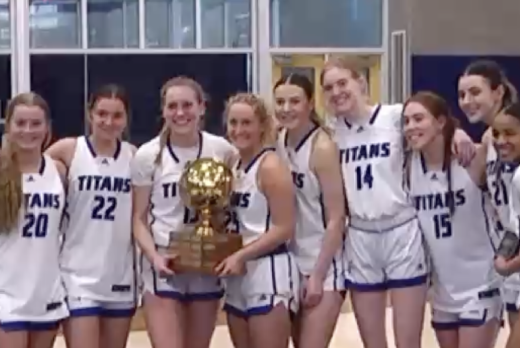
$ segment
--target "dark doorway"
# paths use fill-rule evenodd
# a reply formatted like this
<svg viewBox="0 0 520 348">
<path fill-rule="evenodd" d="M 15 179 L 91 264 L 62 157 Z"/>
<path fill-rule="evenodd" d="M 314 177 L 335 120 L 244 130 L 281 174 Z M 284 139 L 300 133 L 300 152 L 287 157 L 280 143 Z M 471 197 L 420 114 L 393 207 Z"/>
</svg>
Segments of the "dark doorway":
<svg viewBox="0 0 520 348">
<path fill-rule="evenodd" d="M 232 54 L 208 55 L 204 54 L 186 55 L 142 55 L 91 55 L 87 57 L 87 76 L 89 93 L 106 83 L 116 83 L 122 85 L 128 92 L 132 110 L 132 122 L 130 136 L 132 143 L 141 144 L 157 135 L 161 125 L 160 114 L 160 90 L 163 84 L 170 78 L 181 75 L 191 77 L 200 83 L 205 91 L 208 99 L 207 112 L 205 116 L 205 127 L 207 131 L 217 134 L 223 134 L 223 127 L 222 116 L 226 99 L 236 92 L 249 90 L 248 81 L 249 76 L 248 65 L 248 56 L 244 54 Z"/>
<path fill-rule="evenodd" d="M 78 136 L 84 133 L 85 105 L 85 78 L 84 73 L 85 55 L 33 55 L 31 58 L 31 82 L 32 90 L 40 94 L 45 98 L 49 105 L 53 122 L 53 127 L 54 139 L 72 136 Z"/>
</svg>

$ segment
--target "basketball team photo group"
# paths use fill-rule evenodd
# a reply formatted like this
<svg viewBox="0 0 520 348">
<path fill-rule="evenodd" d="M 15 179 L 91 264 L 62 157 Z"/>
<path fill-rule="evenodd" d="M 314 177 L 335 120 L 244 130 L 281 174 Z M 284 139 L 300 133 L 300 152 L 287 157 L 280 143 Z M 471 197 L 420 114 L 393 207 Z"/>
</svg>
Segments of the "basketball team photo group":
<svg viewBox="0 0 520 348">
<path fill-rule="evenodd" d="M 369 97 L 369 85 L 362 62 L 344 55 L 329 55 L 316 82 L 299 72 L 284 74 L 275 82 L 269 97 L 242 91 L 228 97 L 222 117 L 223 136 L 205 130 L 211 96 L 192 76 L 172 76 L 156 94 L 160 104 L 160 133 L 136 145 L 126 140 L 133 108 L 123 85 L 102 84 L 89 98 L 87 110 L 85 116 L 86 134 L 56 139 L 53 135 L 52 109 L 40 94 L 30 91 L 14 95 L 7 105 L 0 157 L 0 348 L 53 348 L 59 343 L 66 348 L 126 348 L 133 323 L 138 316 L 145 326 L 147 343 L 143 347 L 168 348 L 209 348 L 221 321 L 234 348 L 327 348 L 336 332 L 353 330 L 366 348 L 421 348 L 425 329 L 431 329 L 439 348 L 520 348 L 520 254 L 520 106 L 516 89 L 499 63 L 486 59 L 475 59 L 461 71 L 453 85 L 462 115 L 454 115 L 445 96 L 430 90 L 415 91 L 401 104 L 373 103 Z M 486 129 L 481 139 L 475 140 L 459 124 L 461 118 Z M 347 302 L 354 319 L 348 326 L 340 320 Z M 315 107 L 318 97 L 324 103 L 324 112 Z"/>
</svg>

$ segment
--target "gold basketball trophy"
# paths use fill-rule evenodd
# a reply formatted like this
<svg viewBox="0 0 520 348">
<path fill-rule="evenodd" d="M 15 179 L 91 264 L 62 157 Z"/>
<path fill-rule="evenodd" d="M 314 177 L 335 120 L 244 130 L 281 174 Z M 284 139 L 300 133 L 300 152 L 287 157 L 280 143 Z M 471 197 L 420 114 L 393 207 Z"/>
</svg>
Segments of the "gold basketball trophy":
<svg viewBox="0 0 520 348">
<path fill-rule="evenodd" d="M 242 248 L 242 237 L 237 234 L 228 233 L 224 220 L 225 210 L 229 205 L 233 182 L 233 175 L 230 169 L 222 162 L 209 158 L 202 158 L 189 163 L 184 171 L 179 184 L 181 199 L 187 207 L 196 211 L 199 218 L 193 230 L 185 231 L 171 234 L 169 249 L 170 253 L 176 257 L 171 266 L 174 271 L 179 273 L 190 272 L 209 274 L 215 274 L 215 267 L 226 258 Z"/>
</svg>

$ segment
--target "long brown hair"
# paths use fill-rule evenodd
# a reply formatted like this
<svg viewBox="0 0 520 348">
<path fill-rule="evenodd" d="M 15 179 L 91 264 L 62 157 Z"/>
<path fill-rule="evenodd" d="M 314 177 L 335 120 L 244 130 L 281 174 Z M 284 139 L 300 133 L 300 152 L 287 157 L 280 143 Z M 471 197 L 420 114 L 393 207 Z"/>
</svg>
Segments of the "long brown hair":
<svg viewBox="0 0 520 348">
<path fill-rule="evenodd" d="M 49 128 L 49 132 L 44 141 L 41 152 L 49 145 L 51 138 L 49 108 L 47 102 L 39 95 L 32 92 L 18 94 L 7 104 L 5 123 L 5 132 L 2 138 L 2 147 L 0 151 L 0 233 L 5 233 L 15 228 L 18 223 L 19 212 L 23 204 L 22 175 L 19 165 L 16 146 L 10 141 L 9 136 L 10 126 L 16 107 L 21 105 L 38 107 L 44 112 Z"/>
<path fill-rule="evenodd" d="M 489 85 L 490 89 L 494 91 L 501 87 L 504 89 L 504 93 L 500 102 L 501 104 L 498 110 L 500 111 L 509 105 L 517 101 L 518 99 L 517 89 L 511 84 L 505 72 L 499 64 L 492 60 L 478 60 L 469 64 L 464 71 L 463 77 L 473 75 L 479 76 L 485 79 Z"/>
<path fill-rule="evenodd" d="M 444 140 L 443 149 L 444 154 L 443 159 L 443 169 L 445 167 L 448 184 L 448 190 L 450 198 L 452 194 L 452 173 L 451 171 L 452 155 L 451 143 L 452 144 L 455 132 L 458 127 L 458 121 L 452 114 L 449 106 L 445 99 L 433 92 L 427 91 L 420 91 L 411 96 L 405 103 L 403 107 L 403 111 L 405 110 L 409 103 L 415 102 L 421 104 L 435 119 L 445 118 L 445 124 L 442 131 Z M 453 213 L 455 208 L 454 203 L 454 199 L 449 199 L 448 205 L 451 213 Z"/>
<path fill-rule="evenodd" d="M 205 103 L 205 94 L 203 89 L 199 83 L 192 79 L 184 76 L 179 76 L 181 77 L 176 77 L 169 80 L 163 85 L 160 92 L 161 102 L 161 107 L 164 108 L 165 106 L 165 98 L 167 93 L 170 88 L 175 87 L 187 87 L 193 90 L 199 103 Z M 155 160 L 155 165 L 160 165 L 162 158 L 162 153 L 170 135 L 170 130 L 168 126 L 164 124 L 161 130 L 159 135 L 160 139 L 160 149 Z"/>
<path fill-rule="evenodd" d="M 304 75 L 300 74 L 291 74 L 286 76 L 282 76 L 275 84 L 273 88 L 274 93 L 278 87 L 282 85 L 293 85 L 298 87 L 302 89 L 306 97 L 309 102 L 313 101 L 314 97 L 314 85 L 309 78 Z M 323 118 L 319 116 L 316 109 L 314 104 L 313 107 L 309 116 L 310 116 L 311 121 L 323 129 L 326 133 L 330 135 L 331 131 L 326 124 Z"/>
</svg>

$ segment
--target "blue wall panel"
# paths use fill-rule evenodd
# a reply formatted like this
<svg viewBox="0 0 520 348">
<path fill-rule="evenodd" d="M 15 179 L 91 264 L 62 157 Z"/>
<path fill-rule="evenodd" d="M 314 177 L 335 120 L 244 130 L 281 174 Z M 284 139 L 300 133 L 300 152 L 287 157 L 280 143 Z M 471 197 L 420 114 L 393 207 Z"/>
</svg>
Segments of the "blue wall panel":
<svg viewBox="0 0 520 348">
<path fill-rule="evenodd" d="M 470 125 L 458 107 L 457 94 L 457 83 L 460 75 L 468 64 L 473 61 L 479 59 L 491 59 L 496 61 L 502 65 L 510 80 L 515 86 L 520 87 L 520 57 L 490 56 L 449 56 L 441 55 L 437 56 L 429 55 L 414 55 L 412 58 L 412 90 L 415 92 L 421 90 L 431 90 L 441 95 L 448 100 L 454 113 L 459 119 L 463 128 L 470 133 L 474 140 L 479 140 L 486 126 L 481 125 Z"/>
</svg>

